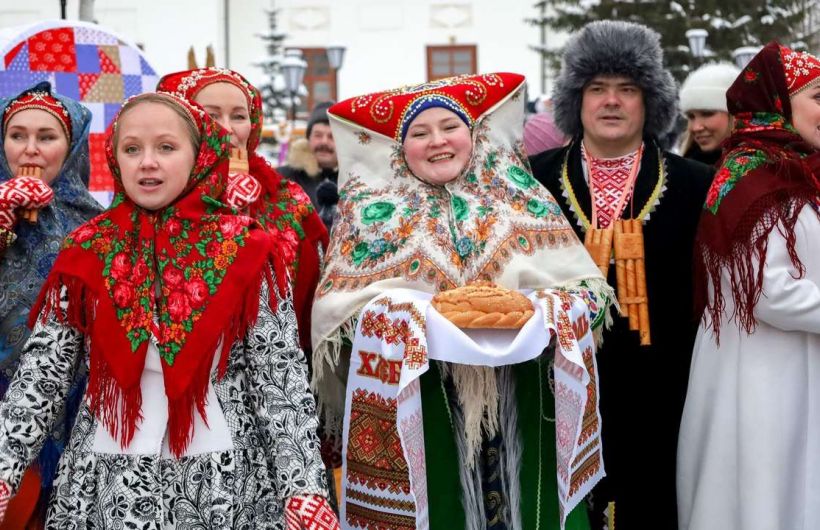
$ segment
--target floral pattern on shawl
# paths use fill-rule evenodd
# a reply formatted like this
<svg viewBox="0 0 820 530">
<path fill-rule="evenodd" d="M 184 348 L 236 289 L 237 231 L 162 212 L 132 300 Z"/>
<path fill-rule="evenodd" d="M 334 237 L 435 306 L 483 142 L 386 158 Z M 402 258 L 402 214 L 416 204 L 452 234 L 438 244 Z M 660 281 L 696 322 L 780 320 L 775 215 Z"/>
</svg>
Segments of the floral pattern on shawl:
<svg viewBox="0 0 820 530">
<path fill-rule="evenodd" d="M 474 135 L 475 162 L 460 181 L 443 187 L 430 185 L 416 179 L 408 170 L 400 145 L 393 150 L 390 163 L 397 186 L 389 188 L 372 188 L 363 178 L 353 175 L 340 191 L 340 235 L 334 239 L 342 264 L 332 258 L 318 293 L 319 297 L 331 290 L 351 290 L 396 272 L 396 259 L 401 261 L 400 270 L 407 276 L 420 279 L 436 291 L 452 288 L 470 279 L 492 279 L 502 264 L 512 258 L 514 251 L 530 255 L 535 248 L 552 248 L 572 245 L 576 240 L 557 203 L 540 186 L 530 172 L 520 144 L 509 147 L 492 145 L 487 136 L 488 121 L 477 123 Z M 501 245 L 513 252 L 499 252 L 497 241 L 506 235 L 506 241 Z M 503 222 L 513 215 L 513 223 Z"/>
<path fill-rule="evenodd" d="M 711 213 L 716 214 L 724 197 L 733 189 L 742 176 L 766 163 L 767 160 L 764 152 L 757 150 L 735 150 L 725 159 L 721 168 L 715 177 L 707 195 L 705 206 Z"/>
<path fill-rule="evenodd" d="M 189 219 L 179 217 L 174 207 L 164 211 L 161 218 L 169 235 L 169 244 L 181 255 L 190 255 L 195 248 L 203 259 L 191 261 L 177 261 L 162 251 L 158 260 L 158 272 L 162 279 L 162 297 L 167 298 L 167 310 L 159 312 L 159 325 L 164 340 L 160 343 L 161 355 L 169 365 L 173 365 L 175 356 L 184 346 L 186 335 L 203 314 L 210 295 L 216 292 L 240 249 L 245 246 L 248 233 L 243 224 L 215 215 L 201 223 L 194 223 Z M 103 218 L 98 223 L 84 225 L 65 241 L 66 247 L 77 245 L 81 248 L 92 251 L 105 263 L 104 280 L 115 306 L 118 320 L 122 323 L 134 352 L 149 338 L 152 330 L 154 272 L 148 265 L 154 262 L 154 247 L 144 241 L 136 255 L 128 246 L 129 240 L 117 237 L 119 228 L 110 218 Z"/>
</svg>

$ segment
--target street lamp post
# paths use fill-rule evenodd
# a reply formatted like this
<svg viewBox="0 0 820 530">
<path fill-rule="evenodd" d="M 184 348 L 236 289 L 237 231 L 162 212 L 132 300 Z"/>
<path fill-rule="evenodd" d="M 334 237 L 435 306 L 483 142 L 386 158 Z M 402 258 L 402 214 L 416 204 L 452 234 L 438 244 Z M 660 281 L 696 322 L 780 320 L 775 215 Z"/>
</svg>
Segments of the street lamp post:
<svg viewBox="0 0 820 530">
<path fill-rule="evenodd" d="M 296 95 L 303 82 L 307 65 L 303 58 L 300 50 L 287 50 L 283 61 L 281 67 L 285 83 L 286 89 L 290 94 L 290 117 L 291 121 L 295 126 L 296 114 Z"/>
<path fill-rule="evenodd" d="M 338 100 L 338 87 L 339 83 L 338 78 L 338 70 L 342 67 L 344 56 L 346 49 L 344 46 L 338 45 L 331 45 L 326 50 L 329 66 L 334 70 L 334 74 L 336 85 L 336 97 Z"/>
<path fill-rule="evenodd" d="M 756 54 L 760 51 L 760 47 L 748 46 L 743 46 L 745 47 L 740 47 L 734 50 L 732 53 L 733 58 L 736 64 L 742 71 L 746 66 Z"/>
<path fill-rule="evenodd" d="M 708 36 L 708 31 L 704 29 L 691 29 L 686 31 L 685 35 L 689 42 L 690 52 L 695 61 L 698 66 L 705 56 L 706 45 L 706 40 Z"/>
</svg>

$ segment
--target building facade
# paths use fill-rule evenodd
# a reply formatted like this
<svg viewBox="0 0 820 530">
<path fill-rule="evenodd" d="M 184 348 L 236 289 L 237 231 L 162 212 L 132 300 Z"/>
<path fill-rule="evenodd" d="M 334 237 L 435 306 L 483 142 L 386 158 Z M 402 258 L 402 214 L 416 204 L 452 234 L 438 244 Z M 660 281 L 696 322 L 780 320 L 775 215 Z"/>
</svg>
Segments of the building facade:
<svg viewBox="0 0 820 530">
<path fill-rule="evenodd" d="M 263 82 L 263 72 L 253 64 L 266 54 L 264 44 L 257 34 L 269 31 L 265 9 L 279 9 L 278 30 L 286 33 L 285 48 L 301 48 L 308 63 L 305 82 L 310 94 L 304 106 L 308 107 L 315 101 L 343 98 L 405 84 L 412 84 L 460 73 L 507 71 L 522 73 L 530 79 L 530 93 L 533 98 L 540 89 L 540 57 L 530 46 L 539 44 L 539 29 L 525 23 L 525 19 L 536 15 L 532 0 L 141 0 L 96 0 L 93 14 L 97 22 L 139 45 L 159 75 L 188 67 L 188 49 L 193 47 L 200 64 L 204 64 L 206 46 L 213 46 L 217 66 L 227 66 L 243 73 L 254 83 Z M 0 34 L 17 26 L 60 16 L 60 2 L 56 0 L 28 0 L 24 3 L 4 2 L 0 10 Z M 342 66 L 337 73 L 329 67 L 324 50 L 332 44 L 347 48 Z M 66 18 L 77 19 L 80 0 L 67 0 Z M 547 35 L 547 44 L 553 46 L 562 43 L 562 36 Z"/>
</svg>

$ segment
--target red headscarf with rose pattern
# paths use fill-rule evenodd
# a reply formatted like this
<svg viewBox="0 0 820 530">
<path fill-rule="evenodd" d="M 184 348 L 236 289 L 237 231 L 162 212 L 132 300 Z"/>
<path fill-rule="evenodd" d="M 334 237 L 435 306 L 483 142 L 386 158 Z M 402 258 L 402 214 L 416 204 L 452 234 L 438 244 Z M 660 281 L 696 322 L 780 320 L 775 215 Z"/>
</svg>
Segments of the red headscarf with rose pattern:
<svg viewBox="0 0 820 530">
<path fill-rule="evenodd" d="M 204 419 L 205 398 L 214 356 L 219 348 L 219 377 L 224 374 L 231 345 L 251 327 L 258 311 L 258 295 L 263 277 L 269 276 L 270 241 L 249 217 L 235 214 L 217 199 L 224 191 L 228 170 L 229 135 L 198 106 L 164 93 L 169 104 L 179 106 L 194 122 L 201 136 L 195 163 L 186 189 L 171 205 L 156 211 L 146 211 L 131 201 L 124 191 L 112 142 L 121 116 L 148 96 L 137 96 L 126 102 L 110 128 L 105 150 L 115 181 L 116 196 L 109 210 L 75 230 L 65 242 L 32 312 L 32 320 L 54 313 L 90 337 L 90 369 L 88 393 L 93 413 L 124 447 L 131 441 L 141 414 L 140 381 L 150 340 L 155 341 L 161 358 L 168 405 L 170 449 L 181 456 L 191 439 L 195 406 Z M 61 287 L 67 289 L 69 301 L 66 313 L 58 310 Z M 274 261 L 280 293 L 284 287 L 285 270 Z"/>
<path fill-rule="evenodd" d="M 765 46 L 744 69 L 727 92 L 728 109 L 736 121 L 731 135 L 725 142 L 722 162 L 707 196 L 696 239 L 696 311 L 707 310 L 717 340 L 725 301 L 720 272 L 728 270 L 735 313 L 731 315 L 745 331 L 752 332 L 756 325 L 754 308 L 761 294 L 768 236 L 779 224 L 793 264 L 798 271 L 805 270 L 795 251 L 794 225 L 804 205 L 817 199 L 820 188 L 818 184 L 819 156 L 801 137 L 793 127 L 790 96 L 816 83 L 820 72 L 817 59 L 807 54 L 799 54 L 773 41 Z M 712 299 L 708 299 L 709 285 L 713 291 Z"/>
<path fill-rule="evenodd" d="M 308 349 L 310 345 L 310 310 L 315 290 L 319 280 L 320 259 L 318 248 L 326 249 L 328 242 L 328 232 L 313 206 L 309 198 L 298 184 L 282 177 L 257 151 L 262 127 L 262 101 L 259 91 L 245 78 L 235 71 L 222 68 L 210 67 L 172 73 L 162 77 L 157 86 L 157 91 L 169 93 L 191 102 L 204 87 L 221 82 L 232 84 L 241 90 L 247 99 L 251 129 L 247 144 L 250 174 L 259 181 L 263 189 L 259 199 L 250 205 L 249 212 L 273 236 L 275 248 L 289 268 L 289 272 L 293 280 L 293 301 L 298 320 L 302 346 Z"/>
</svg>

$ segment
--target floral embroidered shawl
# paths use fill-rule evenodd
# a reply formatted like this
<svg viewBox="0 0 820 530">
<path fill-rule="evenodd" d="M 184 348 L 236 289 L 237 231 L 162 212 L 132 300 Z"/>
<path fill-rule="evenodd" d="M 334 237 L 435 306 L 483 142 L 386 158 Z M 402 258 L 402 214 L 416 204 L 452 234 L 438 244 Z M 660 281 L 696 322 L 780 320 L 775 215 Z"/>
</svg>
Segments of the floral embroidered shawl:
<svg viewBox="0 0 820 530">
<path fill-rule="evenodd" d="M 718 341 L 721 316 L 725 308 L 725 296 L 720 279 L 722 269 L 729 271 L 735 313 L 731 315 L 746 332 L 752 332 L 756 325 L 754 308 L 761 294 L 768 235 L 780 224 L 794 266 L 802 272 L 803 266 L 795 252 L 794 226 L 803 205 L 817 200 L 819 157 L 811 146 L 804 142 L 791 124 L 792 114 L 783 59 L 791 51 L 773 42 L 763 48 L 750 62 L 727 92 L 729 110 L 736 120 L 733 132 L 724 145 L 724 155 L 718 172 L 708 193 L 696 239 L 696 311 L 705 310 Z M 714 293 L 709 299 L 709 287 Z"/>
<path fill-rule="evenodd" d="M 158 82 L 157 91 L 171 93 L 192 102 L 199 91 L 212 83 L 227 82 L 239 88 L 247 97 L 251 130 L 247 144 L 250 172 L 262 185 L 263 191 L 259 199 L 250 206 L 250 215 L 258 220 L 274 238 L 274 246 L 287 264 L 293 281 L 294 308 L 298 317 L 302 347 L 309 347 L 310 309 L 319 276 L 320 263 L 319 248 L 324 250 L 328 243 L 327 229 L 302 188 L 296 183 L 282 177 L 257 151 L 262 129 L 262 99 L 259 91 L 241 75 L 233 70 L 211 67 L 178 72 L 166 75 Z"/>
<path fill-rule="evenodd" d="M 585 281 L 603 306 L 611 291 L 553 198 L 531 175 L 522 140 L 525 83 L 522 75 L 503 73 L 457 77 L 360 97 L 338 103 L 328 110 L 339 157 L 340 214 L 334 228 L 313 310 L 314 384 L 324 405 L 337 406 L 322 380 L 326 368 L 333 370 L 339 362 L 339 351 L 343 340 L 352 338 L 352 326 L 361 308 L 375 296 L 393 288 L 407 288 L 432 293 L 462 285 L 474 280 L 491 280 L 511 289 L 544 288 L 578 285 Z M 415 177 L 405 163 L 401 142 L 402 131 L 417 108 L 444 97 L 447 108 L 458 107 L 460 116 L 472 125 L 473 155 L 461 176 L 443 186 L 431 185 Z"/>
<path fill-rule="evenodd" d="M 67 239 L 32 311 L 32 320 L 55 313 L 90 338 L 90 368 L 88 393 L 93 413 L 125 447 L 131 440 L 141 416 L 140 382 L 149 340 L 155 340 L 161 357 L 169 411 L 169 444 L 173 454 L 181 455 L 192 437 L 194 406 L 204 418 L 204 402 L 214 354 L 219 350 L 219 377 L 225 374 L 228 351 L 236 338 L 244 335 L 256 318 L 260 285 L 270 267 L 270 240 L 250 217 L 237 215 L 216 199 L 223 193 L 228 169 L 229 137 L 200 107 L 166 94 L 167 99 L 182 107 L 194 120 L 202 137 L 187 189 L 172 204 L 158 211 L 146 211 L 132 202 L 124 192 L 112 141 L 122 112 L 142 96 L 127 101 L 110 128 L 105 151 L 115 180 L 116 195 L 108 211 L 76 229 Z M 60 288 L 66 288 L 69 300 L 67 310 L 59 310 Z M 274 261 L 280 293 L 285 275 L 282 263 Z"/>
</svg>

